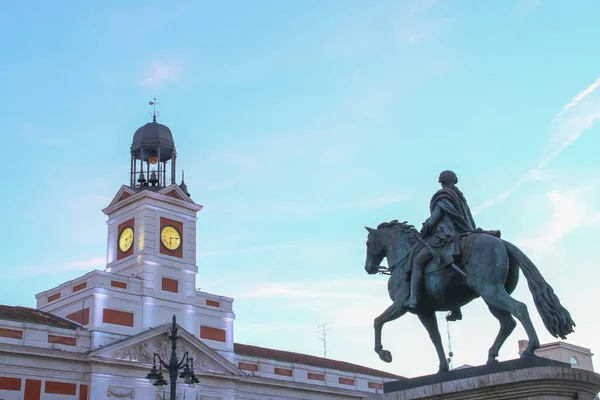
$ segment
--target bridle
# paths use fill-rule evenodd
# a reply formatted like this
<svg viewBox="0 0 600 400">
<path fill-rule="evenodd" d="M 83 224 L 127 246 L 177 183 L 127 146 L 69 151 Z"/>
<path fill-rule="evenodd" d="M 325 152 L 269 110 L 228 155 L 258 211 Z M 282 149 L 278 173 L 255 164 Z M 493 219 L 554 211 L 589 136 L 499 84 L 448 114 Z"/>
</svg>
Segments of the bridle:
<svg viewBox="0 0 600 400">
<path fill-rule="evenodd" d="M 384 275 L 391 275 L 391 274 L 396 268 L 404 266 L 404 265 L 408 259 L 416 245 L 415 243 L 407 252 L 406 255 L 397 261 L 391 266 L 390 267 L 386 267 L 379 265 L 377 266 L 378 270 L 378 273 Z"/>
<path fill-rule="evenodd" d="M 387 275 L 391 275 L 392 272 L 397 268 L 404 265 L 411 253 L 411 251 L 409 251 L 405 256 L 400 259 L 390 267 L 378 266 L 378 273 L 380 274 Z"/>
</svg>

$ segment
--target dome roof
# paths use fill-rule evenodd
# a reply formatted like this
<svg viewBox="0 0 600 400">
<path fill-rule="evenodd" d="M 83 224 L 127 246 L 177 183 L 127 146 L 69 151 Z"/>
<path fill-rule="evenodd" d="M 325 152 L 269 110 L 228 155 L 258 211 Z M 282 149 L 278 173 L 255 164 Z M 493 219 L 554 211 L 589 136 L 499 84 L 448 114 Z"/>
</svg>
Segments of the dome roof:
<svg viewBox="0 0 600 400">
<path fill-rule="evenodd" d="M 143 149 L 143 158 L 146 159 L 151 156 L 157 156 L 160 148 L 160 154 L 161 162 L 170 160 L 176 152 L 175 149 L 175 145 L 171 131 L 167 126 L 154 122 L 150 122 L 139 128 L 136 132 L 135 132 L 131 149 L 132 155 L 137 159 L 141 159 Z"/>
</svg>

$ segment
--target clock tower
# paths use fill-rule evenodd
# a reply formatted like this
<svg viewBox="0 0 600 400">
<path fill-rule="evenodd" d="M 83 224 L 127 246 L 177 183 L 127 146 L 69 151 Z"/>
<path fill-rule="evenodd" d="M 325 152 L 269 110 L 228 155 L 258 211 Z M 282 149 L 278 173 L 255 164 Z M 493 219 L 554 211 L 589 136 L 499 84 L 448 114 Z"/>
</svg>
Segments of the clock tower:
<svg viewBox="0 0 600 400">
<path fill-rule="evenodd" d="M 103 212 L 108 216 L 107 265 L 106 271 L 131 276 L 137 276 L 145 281 L 145 290 L 155 297 L 172 299 L 179 298 L 183 300 L 195 291 L 196 261 L 196 214 L 203 208 L 192 200 L 184 182 L 178 185 L 175 181 L 177 153 L 171 130 L 167 126 L 157 123 L 155 116 L 153 121 L 142 126 L 135 132 L 131 149 L 131 167 L 129 177 L 129 185 L 123 185 L 111 203 Z"/>
<path fill-rule="evenodd" d="M 180 325 L 227 358 L 233 357 L 233 320 L 232 298 L 196 290 L 197 259 L 196 254 L 196 232 L 197 214 L 203 207 L 193 201 L 183 180 L 178 185 L 175 181 L 177 152 L 172 132 L 168 127 L 157 122 L 155 113 L 152 121 L 136 130 L 130 150 L 130 168 L 128 184 L 122 185 L 109 205 L 103 211 L 108 218 L 107 263 L 104 271 L 95 271 L 37 295 L 38 309 L 75 321 L 90 330 L 93 346 L 106 344 L 124 337 L 133 335 L 168 322 L 175 314 Z"/>
</svg>

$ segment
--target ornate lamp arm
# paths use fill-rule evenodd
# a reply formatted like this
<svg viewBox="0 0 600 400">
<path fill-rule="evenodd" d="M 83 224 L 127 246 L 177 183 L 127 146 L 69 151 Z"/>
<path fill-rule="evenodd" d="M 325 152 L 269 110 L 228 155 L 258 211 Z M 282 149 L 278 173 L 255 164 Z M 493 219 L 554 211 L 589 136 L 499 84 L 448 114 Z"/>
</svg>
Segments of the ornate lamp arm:
<svg viewBox="0 0 600 400">
<path fill-rule="evenodd" d="M 165 363 L 157 353 L 154 353 L 154 360 L 153 362 L 155 366 L 156 364 L 156 360 L 158 357 L 159 365 L 159 366 L 161 365 L 166 369 L 168 370 L 169 366 L 169 365 Z"/>
<path fill-rule="evenodd" d="M 183 363 L 187 364 L 187 360 L 191 359 L 189 357 L 187 350 L 182 357 L 182 358 L 178 365 L 177 364 L 177 369 L 179 369 L 185 364 Z"/>
</svg>

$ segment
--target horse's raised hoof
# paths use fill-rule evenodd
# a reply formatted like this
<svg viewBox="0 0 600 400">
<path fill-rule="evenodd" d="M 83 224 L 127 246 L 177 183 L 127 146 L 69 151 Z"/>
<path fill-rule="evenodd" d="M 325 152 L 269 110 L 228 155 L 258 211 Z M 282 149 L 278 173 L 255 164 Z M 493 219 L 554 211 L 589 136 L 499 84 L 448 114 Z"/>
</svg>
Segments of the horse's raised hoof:
<svg viewBox="0 0 600 400">
<path fill-rule="evenodd" d="M 386 350 L 382 350 L 379 354 L 381 360 L 387 363 L 390 363 L 392 360 L 392 355 L 390 351 Z"/>
</svg>

